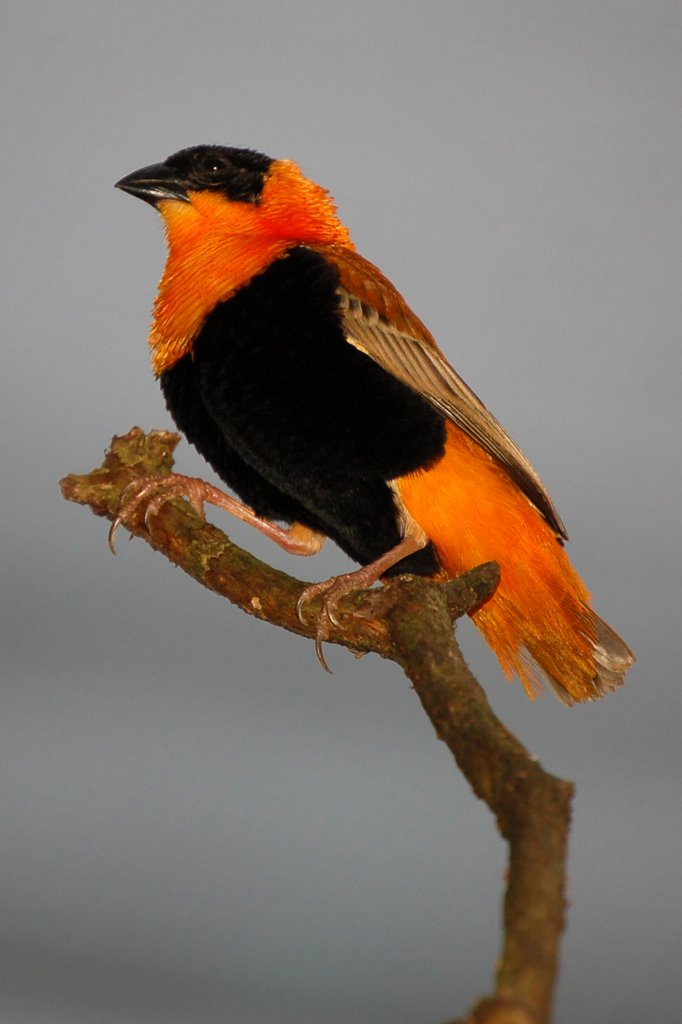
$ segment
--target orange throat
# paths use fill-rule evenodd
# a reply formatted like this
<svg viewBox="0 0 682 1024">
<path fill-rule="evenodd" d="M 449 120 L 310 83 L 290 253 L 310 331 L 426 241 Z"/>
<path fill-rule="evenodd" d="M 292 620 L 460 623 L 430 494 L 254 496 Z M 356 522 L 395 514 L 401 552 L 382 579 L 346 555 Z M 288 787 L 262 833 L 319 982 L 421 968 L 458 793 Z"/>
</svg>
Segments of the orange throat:
<svg viewBox="0 0 682 1024">
<path fill-rule="evenodd" d="M 160 375 L 192 350 L 193 343 L 209 313 L 296 244 L 335 244 L 354 249 L 348 231 L 339 221 L 332 201 L 327 192 L 304 177 L 296 165 L 288 161 L 277 161 L 271 167 L 259 203 L 234 202 L 218 192 L 198 191 L 189 193 L 190 202 L 163 199 L 157 206 L 165 223 L 168 257 L 155 302 L 149 340 L 154 373 Z"/>
</svg>

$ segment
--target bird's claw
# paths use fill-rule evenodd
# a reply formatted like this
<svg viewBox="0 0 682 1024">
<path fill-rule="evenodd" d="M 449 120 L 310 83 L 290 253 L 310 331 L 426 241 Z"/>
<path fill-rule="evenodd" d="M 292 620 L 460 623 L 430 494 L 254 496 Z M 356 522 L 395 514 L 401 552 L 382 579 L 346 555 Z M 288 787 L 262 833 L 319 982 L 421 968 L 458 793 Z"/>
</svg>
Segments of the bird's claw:
<svg viewBox="0 0 682 1024">
<path fill-rule="evenodd" d="M 108 544 L 112 553 L 116 555 L 115 542 L 117 531 L 121 525 L 125 525 L 126 521 L 138 506 L 150 489 L 150 479 L 132 481 L 123 491 L 121 497 L 121 505 L 118 514 L 112 523 L 108 533 Z M 148 508 L 145 513 L 145 525 L 147 525 Z"/>
<path fill-rule="evenodd" d="M 315 640 L 315 650 L 318 660 L 325 671 L 331 675 L 333 673 L 329 666 L 324 653 L 323 644 L 323 638 L 318 630 Z"/>
<path fill-rule="evenodd" d="M 338 629 L 342 628 L 338 613 L 338 608 L 341 600 L 348 594 L 358 589 L 357 573 L 349 573 L 334 577 L 320 583 L 310 585 L 303 590 L 297 602 L 296 609 L 297 616 L 300 622 L 305 625 L 305 606 L 316 597 L 322 596 L 322 605 L 317 620 L 317 628 L 315 640 L 315 648 L 316 654 L 323 668 L 331 674 L 331 671 L 325 658 L 322 645 L 324 641 L 329 639 L 330 627 Z"/>
<path fill-rule="evenodd" d="M 304 589 L 297 602 L 296 609 L 297 617 L 301 623 L 305 625 L 305 607 L 312 600 L 318 596 L 323 595 L 322 606 L 318 618 L 319 622 L 326 622 L 337 628 L 342 627 L 336 611 L 340 599 L 345 591 L 337 596 L 333 592 L 336 578 L 324 582 L 310 585 Z"/>
<path fill-rule="evenodd" d="M 329 628 L 330 624 L 338 627 L 339 624 L 329 606 L 328 601 L 325 597 L 317 621 L 317 629 L 315 639 L 315 652 L 320 663 L 326 672 L 332 674 L 325 656 L 323 648 L 323 642 L 328 639 Z M 312 584 L 305 588 L 297 601 L 296 610 L 297 617 L 301 623 L 305 625 L 305 606 L 317 596 L 326 594 L 335 580 L 329 580 L 322 583 Z"/>
<path fill-rule="evenodd" d="M 145 527 L 151 531 L 151 521 L 165 503 L 174 497 L 185 496 L 200 517 L 204 518 L 204 499 L 194 485 L 194 480 L 175 474 L 166 476 L 149 477 L 131 482 L 124 490 L 121 497 L 121 507 L 109 530 L 108 543 L 111 551 L 115 554 L 115 538 L 119 527 L 125 524 L 145 500 L 149 498 L 144 514 Z"/>
<path fill-rule="evenodd" d="M 122 522 L 120 515 L 113 520 L 113 521 L 109 529 L 107 537 L 109 548 L 112 554 L 116 554 L 115 540 L 118 529 Z"/>
</svg>

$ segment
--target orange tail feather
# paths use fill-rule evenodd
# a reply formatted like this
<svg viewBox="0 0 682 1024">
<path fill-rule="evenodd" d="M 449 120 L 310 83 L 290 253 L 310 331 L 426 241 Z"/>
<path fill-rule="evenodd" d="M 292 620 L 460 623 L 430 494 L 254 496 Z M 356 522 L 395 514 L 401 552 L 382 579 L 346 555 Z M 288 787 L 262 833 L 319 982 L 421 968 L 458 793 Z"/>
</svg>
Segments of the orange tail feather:
<svg viewBox="0 0 682 1024">
<path fill-rule="evenodd" d="M 589 594 L 548 524 L 498 464 L 458 428 L 449 423 L 445 455 L 435 466 L 399 479 L 396 483 L 407 512 L 432 540 L 446 574 L 452 578 L 487 560 L 500 563 L 501 581 L 494 594 L 470 616 L 496 654 L 507 677 L 517 673 L 531 699 L 541 690 L 544 677 L 564 703 L 593 700 L 618 687 L 635 657 L 621 638 L 589 607 Z"/>
</svg>

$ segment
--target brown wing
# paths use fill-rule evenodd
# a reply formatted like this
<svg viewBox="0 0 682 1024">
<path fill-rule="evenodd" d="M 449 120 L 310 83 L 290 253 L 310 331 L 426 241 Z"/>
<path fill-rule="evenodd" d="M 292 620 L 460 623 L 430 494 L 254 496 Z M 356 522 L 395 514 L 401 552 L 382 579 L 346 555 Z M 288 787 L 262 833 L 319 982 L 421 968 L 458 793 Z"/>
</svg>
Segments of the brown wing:
<svg viewBox="0 0 682 1024">
<path fill-rule="evenodd" d="M 341 313 L 348 341 L 405 384 L 417 391 L 500 463 L 560 537 L 567 538 L 566 530 L 541 480 L 522 452 L 476 395 L 449 364 L 426 327 L 411 310 L 389 280 L 372 264 L 354 251 L 341 246 L 314 246 L 316 250 L 337 268 L 340 281 L 339 292 Z"/>
</svg>

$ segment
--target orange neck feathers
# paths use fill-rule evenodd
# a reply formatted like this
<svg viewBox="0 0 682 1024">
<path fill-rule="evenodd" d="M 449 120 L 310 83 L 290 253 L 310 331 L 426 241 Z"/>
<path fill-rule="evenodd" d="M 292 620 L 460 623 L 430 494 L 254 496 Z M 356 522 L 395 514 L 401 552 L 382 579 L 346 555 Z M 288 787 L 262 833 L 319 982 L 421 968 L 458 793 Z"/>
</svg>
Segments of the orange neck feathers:
<svg viewBox="0 0 682 1024">
<path fill-rule="evenodd" d="M 190 203 L 165 199 L 157 205 L 165 223 L 168 257 L 155 302 L 149 341 L 154 372 L 160 374 L 189 352 L 205 318 L 218 303 L 227 299 L 295 244 L 332 244 L 354 249 L 349 233 L 339 220 L 332 200 L 327 191 L 305 178 L 295 163 L 283 160 L 273 163 L 258 203 L 234 202 L 218 192 L 206 191 L 188 192 Z"/>
</svg>

